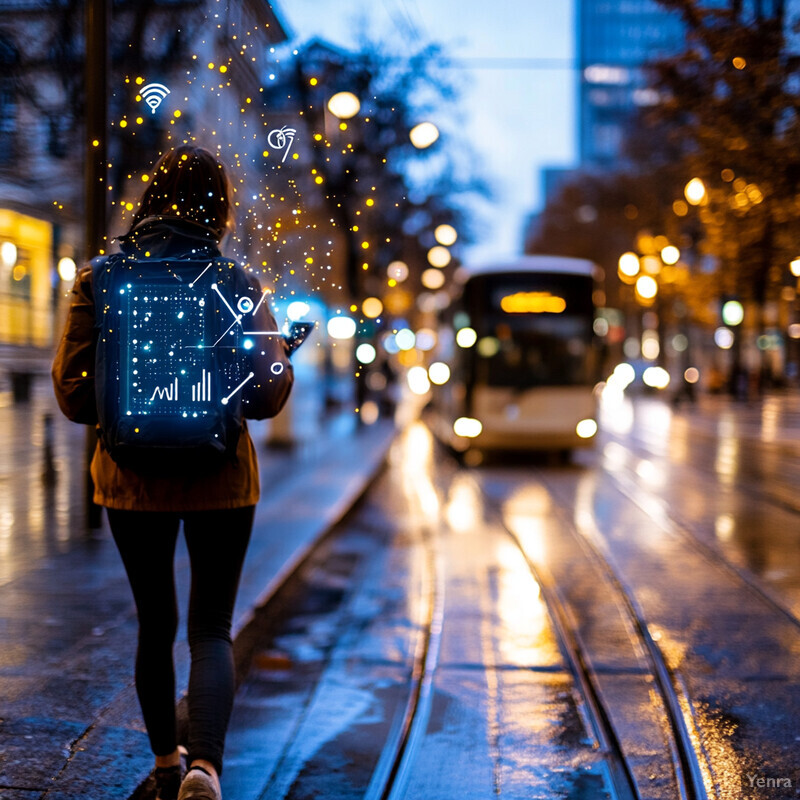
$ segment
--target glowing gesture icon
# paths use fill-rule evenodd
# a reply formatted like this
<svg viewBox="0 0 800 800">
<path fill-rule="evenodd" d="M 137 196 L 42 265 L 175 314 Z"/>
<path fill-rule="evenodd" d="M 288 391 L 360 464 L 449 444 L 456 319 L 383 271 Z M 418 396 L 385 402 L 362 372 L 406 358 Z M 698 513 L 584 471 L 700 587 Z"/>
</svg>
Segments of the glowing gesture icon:
<svg viewBox="0 0 800 800">
<path fill-rule="evenodd" d="M 270 131 L 267 137 L 267 142 L 269 146 L 278 150 L 285 148 L 284 154 L 282 160 L 283 164 L 290 150 L 296 133 L 296 129 L 284 125 L 284 127 Z"/>
</svg>

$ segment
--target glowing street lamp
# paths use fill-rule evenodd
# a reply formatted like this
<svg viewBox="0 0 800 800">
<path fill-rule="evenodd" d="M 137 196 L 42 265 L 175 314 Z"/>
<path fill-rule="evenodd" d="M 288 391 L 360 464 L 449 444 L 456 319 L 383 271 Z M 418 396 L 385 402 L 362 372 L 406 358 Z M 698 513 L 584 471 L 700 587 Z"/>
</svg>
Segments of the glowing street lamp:
<svg viewBox="0 0 800 800">
<path fill-rule="evenodd" d="M 427 260 L 433 267 L 442 268 L 446 267 L 451 262 L 451 255 L 447 248 L 437 245 L 430 249 L 427 254 Z"/>
<path fill-rule="evenodd" d="M 410 139 L 414 147 L 418 149 L 424 149 L 432 145 L 439 137 L 439 130 L 432 122 L 423 122 L 413 127 L 409 133 Z"/>
<path fill-rule="evenodd" d="M 438 244 L 449 247 L 455 243 L 457 239 L 457 233 L 454 227 L 448 224 L 442 224 L 437 226 L 434 232 L 434 236 Z"/>
<path fill-rule="evenodd" d="M 360 101 L 353 93 L 346 91 L 335 93 L 328 101 L 328 110 L 336 117 L 343 120 L 350 119 L 356 115 L 360 109 Z"/>
<path fill-rule="evenodd" d="M 672 245 L 668 245 L 661 250 L 661 258 L 665 265 L 673 265 L 677 263 L 680 258 L 680 250 L 676 247 Z"/>
<path fill-rule="evenodd" d="M 705 198 L 707 191 L 704 183 L 700 178 L 694 177 L 685 185 L 684 194 L 687 201 L 692 205 L 696 206 L 701 204 Z"/>
<path fill-rule="evenodd" d="M 792 275 L 796 277 L 800 277 L 800 256 L 790 262 L 790 268 Z"/>
<path fill-rule="evenodd" d="M 642 275 L 636 280 L 635 289 L 638 297 L 646 301 L 651 301 L 655 299 L 658 291 L 658 285 L 654 278 L 648 275 Z"/>
<path fill-rule="evenodd" d="M 630 252 L 626 252 L 620 256 L 618 263 L 618 272 L 620 279 L 626 283 L 634 283 L 640 269 L 640 260 L 636 253 Z"/>
<path fill-rule="evenodd" d="M 744 310 L 742 305 L 739 301 L 733 300 L 729 300 L 722 305 L 722 319 L 725 324 L 733 327 L 742 323 L 744 316 Z"/>
</svg>

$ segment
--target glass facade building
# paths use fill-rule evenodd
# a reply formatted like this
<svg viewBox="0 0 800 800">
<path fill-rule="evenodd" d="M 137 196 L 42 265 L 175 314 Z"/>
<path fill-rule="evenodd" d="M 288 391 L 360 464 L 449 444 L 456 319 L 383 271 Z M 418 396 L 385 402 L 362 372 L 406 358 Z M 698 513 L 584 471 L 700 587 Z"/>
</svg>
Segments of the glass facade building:
<svg viewBox="0 0 800 800">
<path fill-rule="evenodd" d="M 578 142 L 580 163 L 584 166 L 611 166 L 619 159 L 625 131 L 632 114 L 640 107 L 657 102 L 657 94 L 647 87 L 643 65 L 649 61 L 680 52 L 685 45 L 685 31 L 679 15 L 666 9 L 655 0 L 576 0 L 576 54 L 578 65 Z M 783 0 L 743 0 L 741 11 L 744 15 L 772 15 L 784 4 Z M 729 8 L 732 0 L 705 0 L 700 4 L 706 8 Z"/>
<path fill-rule="evenodd" d="M 684 41 L 684 28 L 678 15 L 667 11 L 654 0 L 578 0 L 576 7 L 576 20 L 578 72 L 578 138 L 580 163 L 587 166 L 612 166 L 619 158 L 625 131 L 633 112 L 639 107 L 657 101 L 654 92 L 647 87 L 642 66 L 646 61 L 680 51 Z"/>
</svg>

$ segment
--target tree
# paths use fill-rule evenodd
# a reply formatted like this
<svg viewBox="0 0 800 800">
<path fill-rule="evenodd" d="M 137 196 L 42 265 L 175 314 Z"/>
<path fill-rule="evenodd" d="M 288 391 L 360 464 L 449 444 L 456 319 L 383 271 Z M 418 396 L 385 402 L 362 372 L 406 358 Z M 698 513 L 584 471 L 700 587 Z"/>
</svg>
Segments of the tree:
<svg viewBox="0 0 800 800">
<path fill-rule="evenodd" d="M 449 223 L 465 234 L 466 215 L 455 199 L 478 187 L 467 164 L 467 148 L 445 148 L 440 141 L 421 151 L 409 141 L 409 131 L 420 122 L 442 117 L 442 109 L 453 105 L 457 92 L 444 73 L 445 59 L 440 47 L 432 43 L 405 57 L 391 56 L 380 44 L 367 42 L 358 52 L 348 52 L 314 39 L 283 61 L 276 77 L 264 91 L 265 107 L 287 125 L 296 126 L 298 141 L 307 142 L 303 157 L 309 168 L 290 171 L 284 168 L 274 170 L 269 188 L 274 195 L 276 185 L 302 197 L 304 205 L 335 229 L 345 285 L 351 300 L 361 300 L 366 295 L 383 295 L 387 289 L 385 266 L 398 258 L 408 263 L 413 281 L 418 280 L 437 225 Z M 332 95 L 345 90 L 357 97 L 361 108 L 349 118 L 337 119 L 326 106 Z"/>
<path fill-rule="evenodd" d="M 726 8 L 708 9 L 696 0 L 658 0 L 664 6 L 680 14 L 687 27 L 687 49 L 679 55 L 659 61 L 650 67 L 653 84 L 664 100 L 648 112 L 644 121 L 664 134 L 666 143 L 677 154 L 676 165 L 683 173 L 684 180 L 699 176 L 707 189 L 699 210 L 705 249 L 719 264 L 721 292 L 740 295 L 762 309 L 766 301 L 776 299 L 787 274 L 786 265 L 800 250 L 797 221 L 800 216 L 800 94 L 800 61 L 790 53 L 787 41 L 787 23 L 784 2 L 745 3 L 735 0 Z"/>
</svg>

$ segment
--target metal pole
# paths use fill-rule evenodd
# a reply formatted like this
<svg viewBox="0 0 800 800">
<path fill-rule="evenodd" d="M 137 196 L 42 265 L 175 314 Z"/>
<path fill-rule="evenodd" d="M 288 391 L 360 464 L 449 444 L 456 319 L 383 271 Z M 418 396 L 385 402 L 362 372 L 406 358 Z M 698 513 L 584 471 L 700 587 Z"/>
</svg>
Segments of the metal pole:
<svg viewBox="0 0 800 800">
<path fill-rule="evenodd" d="M 85 97 L 86 119 L 85 210 L 86 255 L 88 260 L 105 250 L 107 221 L 106 214 L 107 201 L 106 168 L 108 150 L 107 101 L 108 77 L 108 25 L 110 13 L 110 0 L 86 0 L 85 11 Z M 87 527 L 98 528 L 101 524 L 101 508 L 93 502 L 93 483 L 89 470 L 89 461 L 96 445 L 96 431 L 89 427 L 86 438 L 85 487 L 85 508 Z"/>
</svg>

